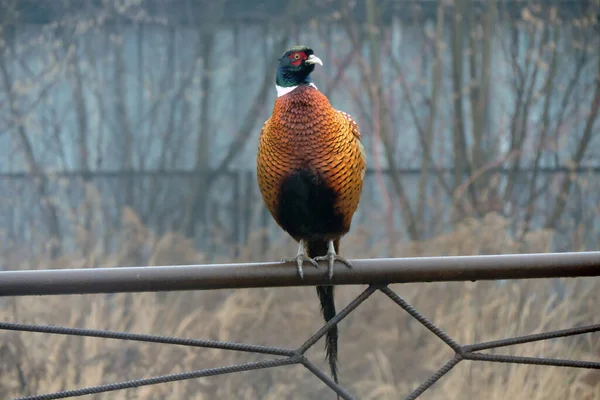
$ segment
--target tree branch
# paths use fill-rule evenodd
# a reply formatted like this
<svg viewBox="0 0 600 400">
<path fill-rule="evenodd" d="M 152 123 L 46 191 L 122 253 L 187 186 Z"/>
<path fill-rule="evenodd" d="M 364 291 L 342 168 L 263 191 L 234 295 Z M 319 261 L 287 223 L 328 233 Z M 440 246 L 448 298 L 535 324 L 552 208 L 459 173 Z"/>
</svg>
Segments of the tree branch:
<svg viewBox="0 0 600 400">
<path fill-rule="evenodd" d="M 593 98 L 591 105 L 590 110 L 582 136 L 572 160 L 572 167 L 577 169 L 580 165 L 593 135 L 593 128 L 598 114 L 598 110 L 600 106 L 600 57 L 598 57 L 598 61 L 596 81 Z M 567 173 L 564 179 L 558 193 L 559 194 L 553 210 L 546 221 L 545 226 L 546 229 L 554 229 L 563 213 L 566 205 L 573 181 L 573 174 Z"/>
</svg>

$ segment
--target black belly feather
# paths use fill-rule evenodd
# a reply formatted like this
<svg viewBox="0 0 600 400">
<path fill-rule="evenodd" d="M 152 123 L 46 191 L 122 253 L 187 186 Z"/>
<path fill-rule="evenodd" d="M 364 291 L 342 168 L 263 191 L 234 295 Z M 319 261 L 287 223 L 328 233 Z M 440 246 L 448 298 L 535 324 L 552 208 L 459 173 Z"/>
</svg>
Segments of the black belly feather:
<svg viewBox="0 0 600 400">
<path fill-rule="evenodd" d="M 284 179 L 281 185 L 278 207 L 277 218 L 282 228 L 297 240 L 301 239 L 310 240 L 316 240 L 344 234 L 343 217 L 336 212 L 334 206 L 337 195 L 335 191 L 329 187 L 323 179 L 309 170 L 301 170 L 293 173 Z"/>
</svg>

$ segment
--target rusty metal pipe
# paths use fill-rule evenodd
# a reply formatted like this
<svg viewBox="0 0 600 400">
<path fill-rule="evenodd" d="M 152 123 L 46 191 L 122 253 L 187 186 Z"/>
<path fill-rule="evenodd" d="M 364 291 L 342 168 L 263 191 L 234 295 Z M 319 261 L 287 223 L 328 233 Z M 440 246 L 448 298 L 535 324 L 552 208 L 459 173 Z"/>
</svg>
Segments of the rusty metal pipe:
<svg viewBox="0 0 600 400">
<path fill-rule="evenodd" d="M 305 268 L 303 281 L 297 275 L 295 265 L 276 262 L 173 266 L 131 267 L 6 271 L 0 272 L 0 296 L 15 296 L 166 291 L 201 290 L 264 287 L 310 286 L 332 283 L 338 285 L 377 284 L 440 281 L 463 281 L 600 276 L 600 252 L 590 252 L 498 255 L 477 256 L 362 259 L 352 260 L 352 269 L 336 263 L 333 280 L 328 281 L 325 263 L 321 263 L 321 268 Z"/>
</svg>

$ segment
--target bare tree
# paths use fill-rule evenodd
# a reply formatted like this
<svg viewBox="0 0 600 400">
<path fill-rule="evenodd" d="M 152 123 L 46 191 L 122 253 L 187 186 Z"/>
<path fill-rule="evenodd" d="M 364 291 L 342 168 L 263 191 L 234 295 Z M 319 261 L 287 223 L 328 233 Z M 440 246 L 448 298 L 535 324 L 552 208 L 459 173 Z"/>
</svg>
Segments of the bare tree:
<svg viewBox="0 0 600 400">
<path fill-rule="evenodd" d="M 584 156 L 591 142 L 592 138 L 595 133 L 594 128 L 598 114 L 598 110 L 600 107 L 600 57 L 598 57 L 597 75 L 595 81 L 593 98 L 583 132 L 575 151 L 570 160 L 572 168 L 578 168 L 581 164 Z M 573 178 L 571 174 L 566 174 L 562 182 L 556 202 L 548 218 L 545 223 L 545 228 L 555 228 L 558 221 L 564 211 L 573 182 Z"/>
<path fill-rule="evenodd" d="M 104 235 L 104 246 L 117 242 L 109 231 L 121 227 L 121 209 L 131 207 L 157 234 L 174 228 L 202 242 L 200 231 L 221 230 L 225 241 L 245 239 L 234 231 L 251 231 L 249 210 L 259 206 L 257 197 L 244 204 L 239 193 L 251 193 L 246 173 L 254 171 L 255 140 L 270 109 L 274 68 L 290 37 L 325 49 L 327 82 L 319 85 L 330 98 L 359 120 L 374 172 L 371 196 L 380 196 L 385 207 L 368 213 L 385 221 L 385 226 L 368 226 L 369 231 L 386 236 L 390 248 L 396 244 L 399 232 L 414 242 L 441 233 L 460 220 L 498 211 L 511 220 L 510 230 L 522 236 L 537 228 L 561 229 L 581 219 L 593 190 L 582 187 L 573 172 L 557 178 L 549 169 L 579 168 L 592 159 L 597 126 L 597 85 L 588 78 L 597 72 L 597 32 L 590 18 L 594 8 L 571 15 L 567 6 L 517 4 L 505 5 L 492 0 L 476 4 L 466 1 L 428 3 L 414 2 L 397 12 L 389 2 L 366 1 L 312 8 L 296 0 L 289 2 L 285 11 L 274 17 L 249 13 L 249 22 L 225 23 L 230 16 L 223 3 L 185 2 L 185 14 L 170 13 L 166 4 L 150 6 L 143 1 L 89 3 L 82 11 L 63 7 L 55 24 L 36 28 L 41 34 L 34 39 L 18 30 L 17 1 L 3 1 L 2 36 L 0 67 L 0 128 L 15 140 L 24 168 L 36 177 L 34 210 L 20 210 L 14 215 L 35 222 L 36 213 L 43 212 L 44 224 L 54 241 L 74 240 L 76 228 Z M 250 35 L 263 38 L 261 64 L 252 74 L 242 58 Z M 93 207 L 80 203 L 83 188 L 95 189 L 98 198 Z M 67 170 L 68 184 L 50 177 L 49 170 Z M 409 175 L 402 174 L 402 168 L 412 169 Z M 39 67 L 39 59 L 52 60 Z"/>
<path fill-rule="evenodd" d="M 5 45 L 0 45 L 0 73 L 11 119 L 14 124 L 12 129 L 17 138 L 18 144 L 24 158 L 26 167 L 28 171 L 33 177 L 39 201 L 45 214 L 49 231 L 49 242 L 50 256 L 54 258 L 60 255 L 61 251 L 61 234 L 59 222 L 59 212 L 57 207 L 52 201 L 48 195 L 48 181 L 44 173 L 35 156 L 31 137 L 26 125 L 26 116 L 22 111 L 17 96 L 18 96 L 9 69 L 9 63 L 6 56 L 9 52 L 14 54 L 15 49 Z M 10 31 L 15 18 L 16 1 L 12 1 L 9 6 L 5 8 L 6 12 L 0 21 L 0 26 L 3 39 L 6 32 Z"/>
</svg>

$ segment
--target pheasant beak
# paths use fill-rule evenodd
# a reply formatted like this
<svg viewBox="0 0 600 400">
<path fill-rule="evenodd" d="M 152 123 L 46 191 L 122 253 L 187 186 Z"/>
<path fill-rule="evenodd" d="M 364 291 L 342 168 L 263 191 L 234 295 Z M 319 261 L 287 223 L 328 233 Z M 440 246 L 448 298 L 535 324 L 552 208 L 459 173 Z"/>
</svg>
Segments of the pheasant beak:
<svg viewBox="0 0 600 400">
<path fill-rule="evenodd" d="M 305 62 L 308 64 L 319 64 L 323 67 L 323 63 L 321 59 L 314 55 L 310 55 L 306 60 Z"/>
</svg>

